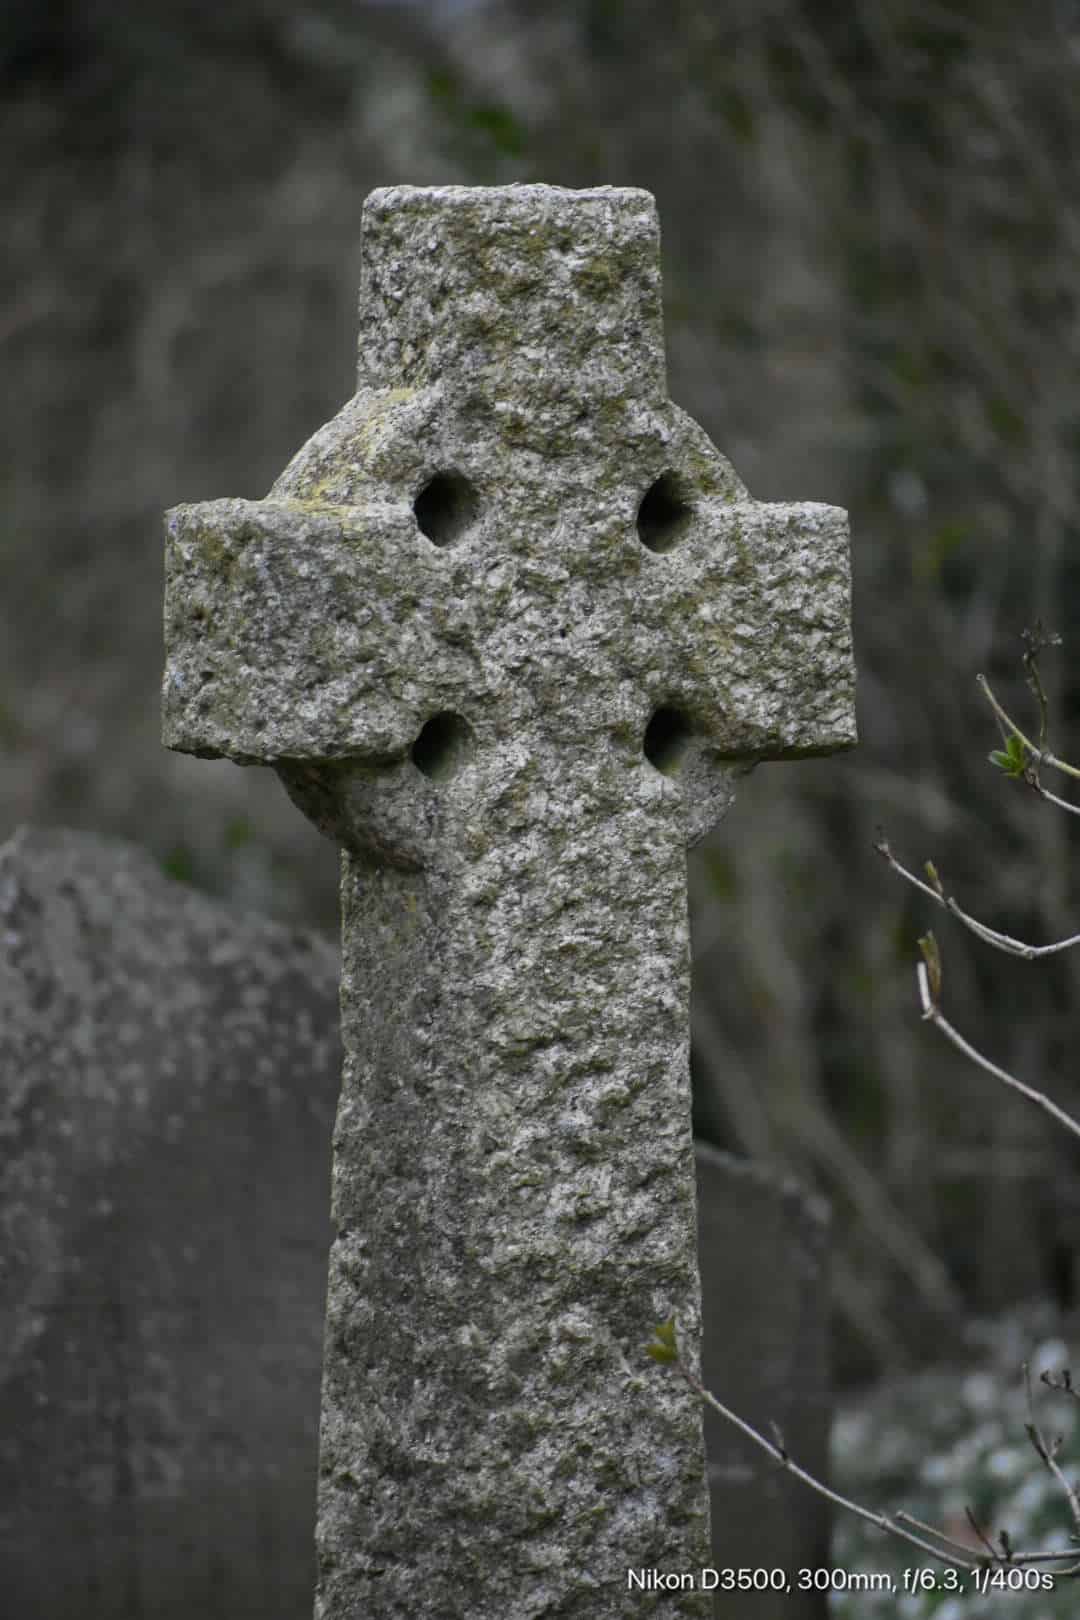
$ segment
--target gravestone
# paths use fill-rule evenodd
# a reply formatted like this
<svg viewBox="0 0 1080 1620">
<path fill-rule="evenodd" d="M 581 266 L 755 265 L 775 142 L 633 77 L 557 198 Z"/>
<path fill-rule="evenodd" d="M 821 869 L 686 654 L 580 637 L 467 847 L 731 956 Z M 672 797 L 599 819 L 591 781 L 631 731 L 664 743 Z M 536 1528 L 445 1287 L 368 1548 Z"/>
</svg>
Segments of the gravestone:
<svg viewBox="0 0 1080 1620">
<path fill-rule="evenodd" d="M 827 1479 L 831 1414 L 828 1344 L 828 1217 L 826 1207 L 787 1177 L 699 1142 L 696 1146 L 699 1236 L 703 1307 L 702 1381 L 730 1408 L 770 1439 L 775 1422 L 792 1459 L 820 1479 Z M 712 1516 L 713 1565 L 783 1571 L 794 1585 L 798 1571 L 829 1568 L 830 1510 L 826 1500 L 808 1489 L 708 1407 L 704 1415 Z M 805 1620 L 826 1615 L 826 1594 L 814 1589 L 779 1595 L 775 1590 L 744 1591 L 728 1598 L 728 1612 L 742 1620 Z"/>
<path fill-rule="evenodd" d="M 171 748 L 275 767 L 295 803 L 342 846 L 344 1080 L 334 1136 L 333 1216 L 320 1445 L 317 1614 L 324 1620 L 398 1615 L 491 1617 L 709 1612 L 705 1593 L 654 1588 L 629 1598 L 631 1570 L 690 1579 L 709 1557 L 701 1410 L 678 1378 L 655 1376 L 641 1352 L 652 1324 L 674 1314 L 693 1364 L 701 1331 L 688 1064 L 689 943 L 685 850 L 724 814 L 738 774 L 760 759 L 822 753 L 854 742 L 846 516 L 830 506 L 756 504 L 699 427 L 666 399 L 656 206 L 645 191 L 517 186 L 381 189 L 364 204 L 359 393 L 299 452 L 265 501 L 227 499 L 174 509 L 167 518 L 164 737 Z"/>
<path fill-rule="evenodd" d="M 142 850 L 82 833 L 24 829 L 0 850 L 0 1358 L 0 1591 L 17 1614 L 61 1620 L 188 1620 L 188 1616 L 300 1620 L 311 1613 L 319 1388 L 327 1254 L 330 1135 L 340 1076 L 336 953 L 318 938 L 239 914 L 163 877 Z M 773 1178 L 699 1142 L 696 1151 L 706 1382 L 740 1411 L 781 1422 L 797 1459 L 824 1475 L 827 1428 L 823 1347 L 827 1309 L 819 1215 Z M 706 1412 L 714 1563 L 804 1564 L 824 1562 L 822 1500 L 785 1492 L 793 1484 Z M 783 1598 L 784 1620 L 822 1615 L 822 1594 Z M 769 1595 L 736 1593 L 720 1612 L 770 1614 Z"/>
<path fill-rule="evenodd" d="M 22 829 L 0 854 L 0 1615 L 36 1620 L 294 1620 L 311 1612 L 318 1408 L 329 1218 L 329 1147 L 340 1078 L 336 951 L 324 940 L 228 909 L 164 877 L 146 853 L 83 833 Z"/>
</svg>

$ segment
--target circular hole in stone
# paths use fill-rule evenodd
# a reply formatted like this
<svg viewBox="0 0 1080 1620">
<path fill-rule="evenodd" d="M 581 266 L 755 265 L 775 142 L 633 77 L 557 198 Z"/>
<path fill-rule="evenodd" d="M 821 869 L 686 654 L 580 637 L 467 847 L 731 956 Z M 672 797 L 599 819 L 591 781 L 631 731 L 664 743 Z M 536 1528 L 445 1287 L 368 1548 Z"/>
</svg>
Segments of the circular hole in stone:
<svg viewBox="0 0 1080 1620">
<path fill-rule="evenodd" d="M 661 705 L 653 714 L 644 733 L 643 752 L 655 769 L 670 775 L 676 772 L 688 748 L 692 735 L 692 728 L 686 717 L 676 708 Z"/>
<path fill-rule="evenodd" d="M 430 718 L 420 732 L 411 748 L 411 758 L 419 771 L 431 780 L 444 780 L 456 770 L 467 756 L 471 739 L 470 728 L 461 717 L 450 711 L 444 711 Z"/>
<path fill-rule="evenodd" d="M 637 531 L 642 544 L 655 553 L 662 553 L 671 549 L 684 535 L 689 525 L 692 509 L 676 476 L 669 471 L 662 474 L 648 489 L 640 504 L 637 517 Z"/>
<path fill-rule="evenodd" d="M 437 546 L 450 545 L 459 538 L 475 520 L 477 513 L 476 494 L 468 480 L 454 470 L 435 474 L 424 486 L 414 500 L 413 509 L 419 527 L 424 535 Z"/>
</svg>

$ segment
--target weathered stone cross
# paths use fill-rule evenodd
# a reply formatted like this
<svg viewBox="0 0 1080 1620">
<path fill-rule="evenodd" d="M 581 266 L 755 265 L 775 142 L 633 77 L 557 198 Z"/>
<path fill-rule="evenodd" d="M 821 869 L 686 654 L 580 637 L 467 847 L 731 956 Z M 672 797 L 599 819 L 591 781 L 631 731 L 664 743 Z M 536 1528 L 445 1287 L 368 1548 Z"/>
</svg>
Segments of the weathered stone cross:
<svg viewBox="0 0 1080 1620">
<path fill-rule="evenodd" d="M 528 187 L 379 189 L 364 205 L 359 392 L 298 454 L 264 501 L 221 499 L 168 514 L 164 734 L 170 748 L 274 766 L 297 805 L 343 847 L 343 1031 L 347 1056 L 334 1144 L 333 1242 L 326 1331 L 318 1521 L 320 1617 L 337 1620 L 400 1616 L 471 1620 L 698 1612 L 710 1599 L 628 1588 L 628 1570 L 697 1571 L 709 1558 L 700 1412 L 685 1387 L 642 1356 L 653 1325 L 674 1314 L 692 1358 L 700 1325 L 688 1059 L 689 941 L 685 849 L 723 816 L 737 775 L 759 759 L 825 753 L 854 743 L 846 517 L 828 505 L 757 505 L 699 427 L 666 399 L 656 205 L 641 189 Z"/>
</svg>

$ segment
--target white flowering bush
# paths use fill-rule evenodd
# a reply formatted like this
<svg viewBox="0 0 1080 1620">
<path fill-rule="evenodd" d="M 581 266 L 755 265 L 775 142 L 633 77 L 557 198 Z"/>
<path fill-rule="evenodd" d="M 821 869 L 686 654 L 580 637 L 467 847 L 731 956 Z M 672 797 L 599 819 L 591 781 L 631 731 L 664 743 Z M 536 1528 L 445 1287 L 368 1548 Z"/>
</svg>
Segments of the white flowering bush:
<svg viewBox="0 0 1080 1620">
<path fill-rule="evenodd" d="M 1037 1306 L 971 1329 L 972 1355 L 967 1369 L 937 1369 L 887 1383 L 868 1397 L 850 1401 L 841 1411 L 833 1428 L 832 1485 L 841 1492 L 887 1514 L 899 1509 L 970 1544 L 975 1557 L 981 1544 L 967 1517 L 968 1509 L 996 1547 L 1003 1529 L 1011 1545 L 1029 1552 L 1070 1550 L 1071 1520 L 1059 1481 L 1038 1460 L 1025 1425 L 1030 1421 L 1026 1380 L 1018 1372 L 1027 1363 L 1035 1417 L 1045 1437 L 1062 1437 L 1058 1459 L 1067 1477 L 1080 1465 L 1080 1408 L 1077 1401 L 1044 1385 L 1043 1372 L 1058 1381 L 1071 1360 L 1050 1307 Z M 888 1615 L 903 1620 L 973 1620 L 1006 1614 L 1013 1620 L 1062 1620 L 1080 1612 L 1080 1580 L 1049 1575 L 1050 1565 L 998 1573 L 1002 1583 L 984 1595 L 976 1592 L 971 1577 L 922 1560 L 917 1551 L 850 1514 L 837 1514 L 832 1551 L 836 1588 L 830 1596 L 830 1613 L 836 1616 Z M 888 1575 L 889 1587 L 874 1590 L 850 1576 Z"/>
</svg>

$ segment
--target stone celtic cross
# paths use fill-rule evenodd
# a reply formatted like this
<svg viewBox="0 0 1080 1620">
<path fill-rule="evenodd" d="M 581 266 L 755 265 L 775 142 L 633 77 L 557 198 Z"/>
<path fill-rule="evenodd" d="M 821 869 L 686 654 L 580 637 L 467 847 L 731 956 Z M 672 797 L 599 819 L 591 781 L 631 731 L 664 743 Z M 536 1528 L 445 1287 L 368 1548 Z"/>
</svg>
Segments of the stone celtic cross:
<svg viewBox="0 0 1080 1620">
<path fill-rule="evenodd" d="M 687 848 L 723 816 L 737 775 L 758 760 L 826 753 L 855 741 L 846 515 L 832 506 L 756 504 L 699 426 L 667 400 L 656 206 L 645 190 L 525 186 L 379 189 L 364 205 L 358 394 L 296 456 L 265 500 L 228 499 L 176 508 L 167 516 L 165 743 L 179 750 L 274 766 L 295 803 L 342 848 L 344 1077 L 334 1142 L 333 1220 L 321 1425 L 318 1614 L 325 1620 L 501 1620 L 707 1612 L 708 1598 L 628 1590 L 628 1570 L 695 1571 L 710 1560 L 700 1412 L 685 1387 L 642 1355 L 654 1323 L 675 1315 L 692 1360 L 700 1327 L 689 1077 Z"/>
</svg>

